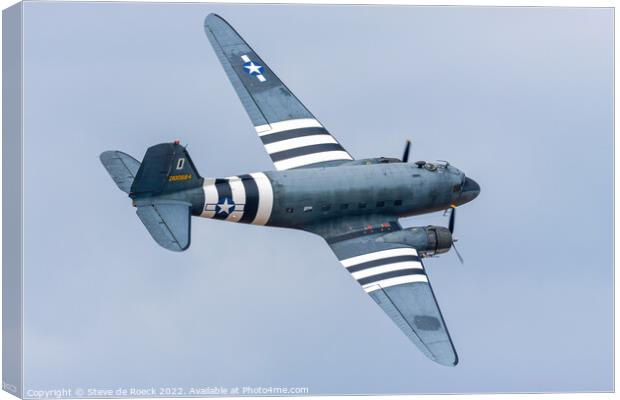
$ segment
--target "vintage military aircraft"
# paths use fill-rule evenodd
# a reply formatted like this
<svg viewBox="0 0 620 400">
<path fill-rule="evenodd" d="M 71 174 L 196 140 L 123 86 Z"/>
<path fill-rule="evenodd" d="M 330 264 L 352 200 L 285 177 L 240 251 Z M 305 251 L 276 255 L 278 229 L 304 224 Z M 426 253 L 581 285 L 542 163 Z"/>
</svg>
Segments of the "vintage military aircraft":
<svg viewBox="0 0 620 400">
<path fill-rule="evenodd" d="M 402 160 L 393 158 L 354 159 L 280 80 L 259 56 L 224 19 L 212 13 L 205 19 L 205 32 L 251 120 L 260 139 L 278 171 L 259 172 L 218 179 L 201 177 L 185 148 L 177 142 L 157 144 L 148 149 L 141 163 L 121 151 L 105 151 L 99 158 L 119 188 L 129 194 L 140 218 L 155 241 L 164 248 L 181 252 L 190 246 L 190 219 L 191 215 L 222 220 L 303 230 L 322 236 L 344 267 L 407 336 L 429 358 L 443 365 L 457 365 L 458 359 L 422 263 L 422 258 L 446 252 L 452 247 L 456 207 L 473 200 L 480 192 L 479 184 L 448 163 L 408 162 L 409 141 L 406 146 Z M 397 218 L 450 209 L 449 228 L 439 226 L 402 228 Z"/>
</svg>

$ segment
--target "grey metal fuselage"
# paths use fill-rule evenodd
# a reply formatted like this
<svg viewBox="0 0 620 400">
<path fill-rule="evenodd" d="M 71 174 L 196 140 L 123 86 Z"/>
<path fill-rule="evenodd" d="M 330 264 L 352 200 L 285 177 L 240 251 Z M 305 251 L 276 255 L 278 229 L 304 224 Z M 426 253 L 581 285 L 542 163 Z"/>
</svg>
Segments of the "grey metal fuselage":
<svg viewBox="0 0 620 400">
<path fill-rule="evenodd" d="M 387 158 L 373 158 L 346 162 L 336 166 L 294 169 L 283 171 L 269 171 L 261 173 L 269 179 L 273 196 L 269 215 L 263 225 L 307 230 L 326 237 L 330 236 L 330 226 L 346 224 L 349 218 L 358 225 L 364 220 L 371 224 L 382 219 L 386 220 L 444 210 L 453 205 L 459 205 L 472 200 L 475 196 L 468 196 L 463 191 L 466 176 L 455 167 L 445 164 L 430 164 L 420 165 Z M 186 201 L 192 203 L 192 215 L 204 217 L 208 202 L 205 198 L 206 186 L 214 185 L 213 180 L 205 180 L 204 187 L 172 193 L 157 198 Z M 215 181 L 226 181 L 231 178 L 225 178 Z M 218 215 L 217 208 L 213 215 Z"/>
<path fill-rule="evenodd" d="M 274 197 L 274 207 L 268 225 L 284 227 L 297 227 L 302 228 L 320 221 L 364 215 L 378 215 L 403 217 L 446 209 L 458 199 L 463 174 L 452 166 L 441 166 L 432 171 L 414 164 L 398 162 L 380 162 L 381 159 L 369 159 L 346 164 L 336 167 L 312 168 L 265 173 L 272 182 Z"/>
</svg>

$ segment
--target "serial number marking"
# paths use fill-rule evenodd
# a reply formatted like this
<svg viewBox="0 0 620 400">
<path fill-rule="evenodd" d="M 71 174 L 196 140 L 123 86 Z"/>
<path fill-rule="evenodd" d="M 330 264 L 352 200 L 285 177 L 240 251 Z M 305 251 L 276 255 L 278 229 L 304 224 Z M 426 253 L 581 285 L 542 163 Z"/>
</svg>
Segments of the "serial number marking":
<svg viewBox="0 0 620 400">
<path fill-rule="evenodd" d="M 170 182 L 175 181 L 182 181 L 189 180 L 192 178 L 192 174 L 182 174 L 178 175 L 175 175 L 169 176 L 169 180 Z"/>
</svg>

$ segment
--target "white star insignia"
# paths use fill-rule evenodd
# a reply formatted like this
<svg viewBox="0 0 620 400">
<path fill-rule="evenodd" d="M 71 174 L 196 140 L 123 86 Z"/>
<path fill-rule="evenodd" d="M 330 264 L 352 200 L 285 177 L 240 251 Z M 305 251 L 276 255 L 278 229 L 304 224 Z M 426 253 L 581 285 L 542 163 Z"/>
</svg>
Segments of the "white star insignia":
<svg viewBox="0 0 620 400">
<path fill-rule="evenodd" d="M 256 73 L 254 74 L 258 74 L 262 73 L 260 71 L 262 67 L 262 66 L 255 64 L 251 61 L 250 61 L 249 65 L 245 65 L 244 68 L 248 69 L 248 73 L 251 74 Z"/>
<path fill-rule="evenodd" d="M 228 198 L 225 198 L 223 204 L 218 204 L 218 206 L 220 209 L 218 212 L 218 213 L 223 212 L 227 214 L 230 214 L 230 208 L 231 208 L 235 205 L 233 204 L 229 204 L 228 202 Z"/>
</svg>

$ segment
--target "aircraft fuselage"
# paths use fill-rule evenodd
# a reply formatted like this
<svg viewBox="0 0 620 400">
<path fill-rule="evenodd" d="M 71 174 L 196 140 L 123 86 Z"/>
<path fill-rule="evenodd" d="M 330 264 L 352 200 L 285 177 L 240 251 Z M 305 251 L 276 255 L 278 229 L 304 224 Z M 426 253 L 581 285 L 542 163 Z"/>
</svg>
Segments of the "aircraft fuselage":
<svg viewBox="0 0 620 400">
<path fill-rule="evenodd" d="M 467 179 L 463 173 L 451 165 L 439 164 L 419 164 L 398 162 L 393 159 L 375 158 L 344 163 L 338 166 L 262 172 L 217 179 L 205 179 L 202 187 L 164 196 L 173 200 L 191 201 L 193 215 L 236 222 L 291 228 L 306 229 L 316 223 L 334 219 L 343 220 L 353 216 L 357 221 L 362 215 L 377 216 L 404 217 L 448 209 L 452 205 L 459 205 L 471 200 L 463 191 Z"/>
</svg>

